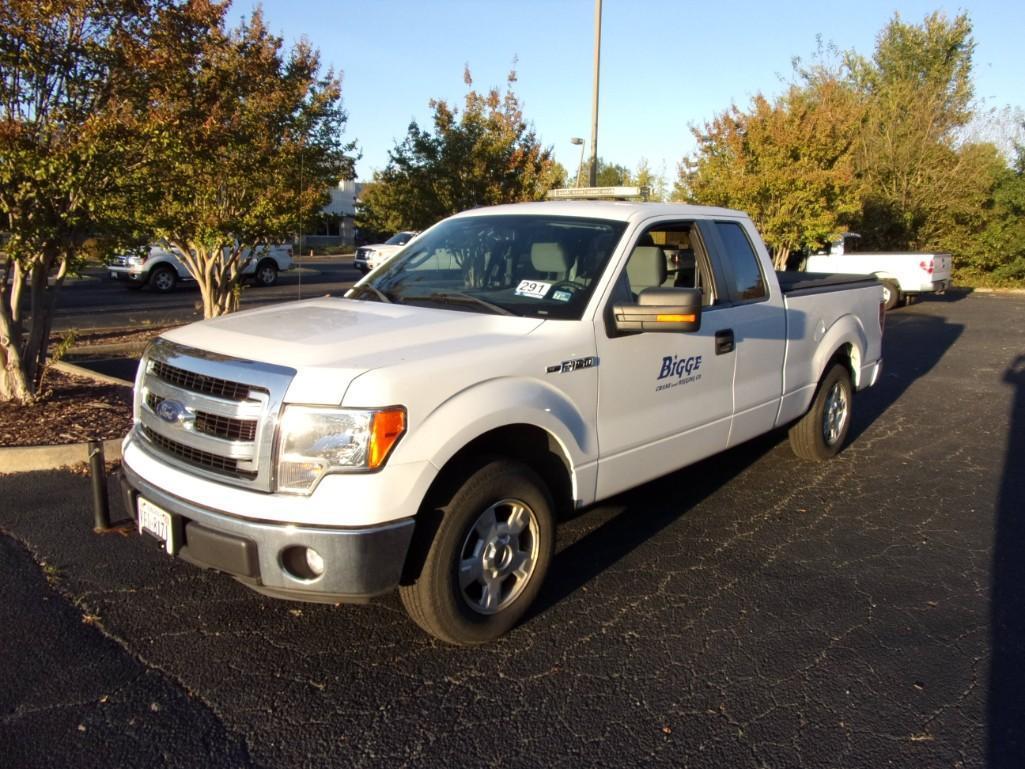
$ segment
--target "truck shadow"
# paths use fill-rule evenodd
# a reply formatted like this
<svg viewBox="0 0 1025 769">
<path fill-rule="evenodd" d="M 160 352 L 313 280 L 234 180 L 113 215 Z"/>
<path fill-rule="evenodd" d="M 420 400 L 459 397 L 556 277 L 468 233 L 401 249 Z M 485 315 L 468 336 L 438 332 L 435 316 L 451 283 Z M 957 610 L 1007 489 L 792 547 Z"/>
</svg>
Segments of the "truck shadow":
<svg viewBox="0 0 1025 769">
<path fill-rule="evenodd" d="M 674 523 L 702 501 L 774 448 L 786 435 L 777 431 L 760 437 L 679 471 L 650 482 L 591 507 L 562 518 L 561 524 L 586 516 L 602 522 L 558 553 L 552 563 L 543 589 L 527 615 L 527 620 L 541 614 L 578 590 L 624 557 Z"/>
<path fill-rule="evenodd" d="M 881 377 L 875 386 L 858 393 L 854 401 L 854 415 L 847 443 L 852 443 L 890 408 L 916 380 L 926 375 L 943 357 L 965 330 L 962 324 L 951 323 L 941 316 L 904 312 L 887 315 L 883 344 L 884 365 Z"/>
<path fill-rule="evenodd" d="M 996 513 L 993 553 L 990 613 L 991 635 L 990 639 L 991 659 L 987 703 L 987 766 L 993 769 L 1019 769 L 1025 765 L 1025 354 L 1018 356 L 1005 372 L 1003 380 L 1015 389 L 1009 423 L 1008 440 Z"/>
<path fill-rule="evenodd" d="M 694 507 L 786 439 L 786 431 L 775 431 L 684 469 L 653 481 L 582 511 L 577 511 L 562 519 L 563 524 L 584 516 L 595 519 L 595 527 L 564 548 L 553 560 L 545 585 L 527 616 L 527 620 L 541 614 L 572 594 L 682 517 Z M 888 317 L 884 345 L 884 376 L 876 386 L 857 395 L 849 440 L 853 441 L 887 411 L 915 380 L 927 374 L 961 335 L 964 327 L 933 316 L 908 313 Z"/>
</svg>

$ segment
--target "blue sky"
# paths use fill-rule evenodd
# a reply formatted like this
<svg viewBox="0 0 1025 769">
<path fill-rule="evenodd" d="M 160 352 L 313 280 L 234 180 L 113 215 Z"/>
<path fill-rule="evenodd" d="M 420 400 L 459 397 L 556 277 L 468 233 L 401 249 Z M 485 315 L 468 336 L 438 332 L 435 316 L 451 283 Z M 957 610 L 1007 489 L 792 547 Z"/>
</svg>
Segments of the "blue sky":
<svg viewBox="0 0 1025 769">
<path fill-rule="evenodd" d="M 950 16 L 966 9 L 974 24 L 976 96 L 986 108 L 1023 107 L 1025 3 L 1006 0 L 949 5 L 926 2 L 879 2 L 875 0 L 800 2 L 690 2 L 659 0 L 604 0 L 598 151 L 604 159 L 634 168 L 643 156 L 657 172 L 664 166 L 670 180 L 681 157 L 694 148 L 689 126 L 703 122 L 732 103 L 745 104 L 754 93 L 778 94 L 790 75 L 793 56 L 809 57 L 816 49 L 816 37 L 870 56 L 878 33 L 895 12 L 916 23 L 936 9 Z M 363 153 L 356 170 L 363 181 L 387 163 L 387 151 L 405 136 L 410 119 L 429 125 L 431 97 L 461 103 L 464 92 L 463 66 L 469 64 L 477 88 L 503 84 L 515 58 L 518 81 L 515 88 L 541 139 L 573 174 L 580 150 L 568 142 L 571 136 L 590 138 L 594 1 L 588 0 L 262 0 L 269 28 L 291 43 L 304 36 L 321 52 L 323 63 L 343 72 L 343 99 L 349 118 L 345 137 L 358 140 Z M 258 5 L 252 0 L 235 0 L 232 23 Z"/>
</svg>

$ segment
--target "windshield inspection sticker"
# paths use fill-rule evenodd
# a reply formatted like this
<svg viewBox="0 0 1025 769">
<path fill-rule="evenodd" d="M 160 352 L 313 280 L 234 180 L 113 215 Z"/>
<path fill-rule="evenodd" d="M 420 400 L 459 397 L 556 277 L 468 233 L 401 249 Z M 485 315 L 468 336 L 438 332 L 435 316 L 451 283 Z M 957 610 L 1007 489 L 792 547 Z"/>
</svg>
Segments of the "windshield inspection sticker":
<svg viewBox="0 0 1025 769">
<path fill-rule="evenodd" d="M 657 378 L 660 382 L 656 387 L 656 392 L 666 390 L 700 380 L 702 376 L 697 370 L 701 368 L 702 356 L 680 357 L 674 355 L 663 357 L 659 374 Z"/>
<path fill-rule="evenodd" d="M 568 291 L 562 290 L 558 290 L 553 293 L 552 299 L 562 302 L 569 302 L 572 298 L 572 293 Z"/>
<path fill-rule="evenodd" d="M 515 290 L 515 295 L 522 296 L 526 296 L 539 299 L 544 298 L 550 289 L 552 284 L 548 283 L 528 280 L 522 280 Z"/>
</svg>

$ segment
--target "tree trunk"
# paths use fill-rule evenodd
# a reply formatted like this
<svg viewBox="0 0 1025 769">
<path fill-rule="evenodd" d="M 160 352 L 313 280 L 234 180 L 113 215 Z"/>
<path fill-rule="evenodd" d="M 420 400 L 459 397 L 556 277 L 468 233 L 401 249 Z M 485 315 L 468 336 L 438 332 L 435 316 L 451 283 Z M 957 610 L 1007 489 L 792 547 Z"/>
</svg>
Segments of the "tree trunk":
<svg viewBox="0 0 1025 769">
<path fill-rule="evenodd" d="M 773 251 L 773 265 L 775 270 L 780 271 L 785 271 L 791 251 L 790 246 L 776 246 Z"/>
</svg>

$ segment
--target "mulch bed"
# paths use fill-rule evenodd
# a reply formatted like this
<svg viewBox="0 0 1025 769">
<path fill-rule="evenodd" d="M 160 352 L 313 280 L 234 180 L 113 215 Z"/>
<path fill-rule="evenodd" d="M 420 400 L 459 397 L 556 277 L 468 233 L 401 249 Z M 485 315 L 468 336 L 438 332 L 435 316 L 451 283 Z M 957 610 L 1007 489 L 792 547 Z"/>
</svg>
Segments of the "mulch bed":
<svg viewBox="0 0 1025 769">
<path fill-rule="evenodd" d="M 144 344 L 164 331 L 175 326 L 165 325 L 130 330 L 116 329 L 108 331 L 98 330 L 76 334 L 73 344 L 74 348 L 80 348 L 101 345 L 126 344 Z M 51 350 L 65 338 L 66 334 L 59 332 L 55 332 L 50 336 Z"/>
<path fill-rule="evenodd" d="M 43 383 L 43 393 L 35 404 L 27 406 L 0 402 L 0 447 L 71 444 L 94 439 L 122 438 L 132 426 L 132 393 L 130 387 L 102 383 L 50 369 L 46 373 Z"/>
</svg>

